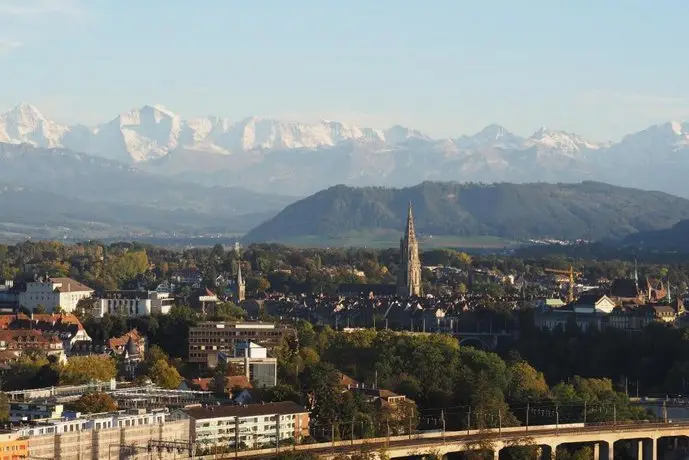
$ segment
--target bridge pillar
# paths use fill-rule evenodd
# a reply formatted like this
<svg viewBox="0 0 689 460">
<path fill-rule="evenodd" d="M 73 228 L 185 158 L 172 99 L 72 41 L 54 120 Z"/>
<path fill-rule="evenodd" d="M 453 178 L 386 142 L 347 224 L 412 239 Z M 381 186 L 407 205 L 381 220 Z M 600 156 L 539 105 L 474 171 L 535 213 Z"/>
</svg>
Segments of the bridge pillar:
<svg viewBox="0 0 689 460">
<path fill-rule="evenodd" d="M 541 445 L 540 447 L 539 445 L 540 454 L 539 456 L 540 460 L 555 460 L 556 454 L 557 445 Z"/>
<path fill-rule="evenodd" d="M 657 446 L 656 439 L 644 439 L 639 441 L 637 452 L 637 460 L 657 460 Z"/>
<path fill-rule="evenodd" d="M 614 443 L 606 441 L 601 441 L 593 443 L 593 460 L 613 460 L 614 456 Z"/>
</svg>

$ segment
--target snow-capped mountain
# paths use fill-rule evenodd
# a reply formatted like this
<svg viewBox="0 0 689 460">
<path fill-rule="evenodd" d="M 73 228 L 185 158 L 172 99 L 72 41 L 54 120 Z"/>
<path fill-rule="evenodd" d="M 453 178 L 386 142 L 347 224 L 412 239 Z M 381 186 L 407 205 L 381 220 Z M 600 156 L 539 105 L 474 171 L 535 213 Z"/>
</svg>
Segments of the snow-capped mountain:
<svg viewBox="0 0 689 460">
<path fill-rule="evenodd" d="M 416 130 L 401 126 L 379 129 L 326 120 L 310 123 L 251 117 L 238 121 L 214 116 L 186 119 L 163 107 L 149 105 L 122 113 L 106 123 L 95 126 L 65 126 L 46 118 L 33 106 L 22 104 L 0 115 L 0 143 L 27 144 L 37 147 L 71 150 L 89 158 L 100 157 L 150 173 L 174 177 L 209 185 L 236 185 L 255 190 L 293 195 L 304 195 L 335 184 L 405 186 L 428 180 L 511 182 L 599 180 L 620 185 L 638 186 L 689 196 L 682 185 L 689 172 L 689 123 L 669 122 L 626 136 L 618 143 L 598 143 L 568 132 L 542 128 L 528 137 L 519 136 L 494 123 L 475 134 L 445 139 L 434 139 Z"/>
<path fill-rule="evenodd" d="M 460 148 L 469 149 L 477 149 L 491 147 L 495 147 L 507 149 L 517 149 L 524 148 L 525 144 L 525 139 L 512 133 L 502 126 L 495 124 L 491 124 L 479 132 L 471 136 L 463 136 L 455 141 Z"/>
<path fill-rule="evenodd" d="M 38 109 L 28 104 L 20 104 L 7 112 L 0 114 L 0 142 L 13 143 L 28 143 L 40 147 L 52 148 L 61 146 L 62 139 L 69 128 L 58 124 L 45 118 Z"/>
<path fill-rule="evenodd" d="M 178 149 L 221 154 L 234 154 L 246 151 L 330 147 L 344 141 L 355 140 L 394 144 L 410 139 L 429 139 L 417 131 L 397 126 L 386 130 L 366 128 L 334 121 L 322 121 L 315 123 L 304 123 L 257 117 L 250 117 L 237 122 L 214 116 L 185 120 L 164 107 L 147 105 L 118 115 L 111 121 L 92 127 L 82 126 L 64 126 L 46 119 L 35 107 L 23 103 L 0 116 L 0 142 L 15 143 L 26 143 L 40 147 L 62 147 L 110 159 L 135 163 L 158 159 Z"/>
<path fill-rule="evenodd" d="M 542 127 L 527 140 L 534 145 L 555 150 L 566 153 L 572 153 L 581 152 L 587 150 L 598 150 L 603 144 L 592 142 L 585 139 L 578 135 L 562 131 L 551 130 L 545 127 Z"/>
</svg>

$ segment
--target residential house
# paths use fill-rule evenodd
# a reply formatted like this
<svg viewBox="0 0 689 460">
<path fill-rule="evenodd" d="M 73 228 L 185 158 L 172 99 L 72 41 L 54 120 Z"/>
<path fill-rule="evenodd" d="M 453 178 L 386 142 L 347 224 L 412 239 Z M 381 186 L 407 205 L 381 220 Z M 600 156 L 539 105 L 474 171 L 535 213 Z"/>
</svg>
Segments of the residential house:
<svg viewBox="0 0 689 460">
<path fill-rule="evenodd" d="M 0 330 L 0 350 L 6 350 L 15 351 L 22 353 L 27 350 L 40 350 L 44 352 L 49 356 L 56 356 L 60 358 L 64 358 L 64 353 L 63 342 L 57 337 L 44 334 L 38 330 L 26 329 L 21 329 L 9 330 Z"/>
<path fill-rule="evenodd" d="M 181 269 L 174 272 L 171 278 L 174 281 L 179 284 L 185 285 L 189 285 L 193 287 L 199 287 L 203 281 L 203 277 L 201 272 L 196 268 L 184 268 L 186 269 Z"/>
<path fill-rule="evenodd" d="M 143 359 L 146 350 L 147 344 L 146 336 L 142 334 L 137 329 L 133 329 L 119 337 L 109 339 L 106 346 L 115 354 L 131 359 L 138 358 Z"/>
<path fill-rule="evenodd" d="M 608 314 L 612 312 L 616 305 L 614 301 L 608 297 L 609 296 L 593 293 L 588 294 L 584 294 L 577 298 L 572 304 L 574 312 L 580 314 L 590 314 L 597 313 Z"/>
<path fill-rule="evenodd" d="M 63 343 L 63 348 L 66 353 L 70 353 L 74 349 L 82 347 L 90 347 L 92 340 L 88 334 L 80 321 L 75 315 L 70 313 L 62 314 L 32 314 L 29 316 L 21 313 L 14 315 L 0 315 L 0 328 L 16 330 L 21 329 L 28 329 L 40 331 L 47 336 L 53 336 L 59 338 Z"/>
</svg>

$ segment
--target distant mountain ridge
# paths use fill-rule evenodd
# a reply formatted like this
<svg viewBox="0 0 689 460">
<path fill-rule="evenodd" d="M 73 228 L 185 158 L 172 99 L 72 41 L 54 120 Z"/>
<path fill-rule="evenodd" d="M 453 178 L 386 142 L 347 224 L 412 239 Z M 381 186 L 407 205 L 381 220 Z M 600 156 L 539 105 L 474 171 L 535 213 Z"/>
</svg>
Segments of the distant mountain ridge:
<svg viewBox="0 0 689 460">
<path fill-rule="evenodd" d="M 24 143 L 43 148 L 62 148 L 119 162 L 143 171 L 205 186 L 232 186 L 272 194 L 304 196 L 334 185 L 407 187 L 426 180 L 439 181 L 528 183 L 533 182 L 577 182 L 591 180 L 623 186 L 641 187 L 689 197 L 684 181 L 689 175 L 689 122 L 667 122 L 626 136 L 619 142 L 595 142 L 565 131 L 542 128 L 528 137 L 522 137 L 497 124 L 488 126 L 476 134 L 444 139 L 435 139 L 416 130 L 401 126 L 384 129 L 364 127 L 333 121 L 307 123 L 251 117 L 236 122 L 216 115 L 186 120 L 162 106 L 149 105 L 121 113 L 110 121 L 91 127 L 81 125 L 65 126 L 46 118 L 33 106 L 22 104 L 0 115 L 0 141 L 12 144 Z"/>
<path fill-rule="evenodd" d="M 295 198 L 272 194 L 263 194 L 236 187 L 204 186 L 147 173 L 118 162 L 59 148 L 43 149 L 24 144 L 18 145 L 0 143 L 0 241 L 9 234 L 13 234 L 13 239 L 29 237 L 38 238 L 89 238 L 187 235 L 185 236 L 240 234 L 277 213 Z"/>
<path fill-rule="evenodd" d="M 544 183 L 518 184 L 503 183 L 490 185 L 441 182 L 425 182 L 413 187 L 398 189 L 377 187 L 355 188 L 340 185 L 324 190 L 288 206 L 281 213 L 250 231 L 246 236 L 246 241 L 278 241 L 307 236 L 329 237 L 342 235 L 352 231 L 385 230 L 402 231 L 408 202 L 413 204 L 417 231 L 423 235 L 492 236 L 521 240 L 532 238 L 581 239 L 591 240 L 618 239 L 636 232 L 667 228 L 681 220 L 689 218 L 689 200 L 662 193 L 613 186 L 595 182 L 585 182 L 577 184 L 548 184 Z"/>
</svg>

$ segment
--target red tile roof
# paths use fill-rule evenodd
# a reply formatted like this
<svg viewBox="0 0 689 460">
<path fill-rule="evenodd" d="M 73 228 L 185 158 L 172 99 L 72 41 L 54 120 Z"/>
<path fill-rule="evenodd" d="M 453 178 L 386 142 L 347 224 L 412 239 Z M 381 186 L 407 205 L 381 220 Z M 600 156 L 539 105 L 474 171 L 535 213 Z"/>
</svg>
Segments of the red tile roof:
<svg viewBox="0 0 689 460">
<path fill-rule="evenodd" d="M 136 342 L 140 341 L 142 338 L 141 334 L 139 333 L 137 329 L 133 329 L 121 336 L 122 337 L 110 338 L 108 341 L 108 347 L 113 350 L 117 349 L 117 348 L 126 346 L 128 342 L 130 337 Z"/>
</svg>

